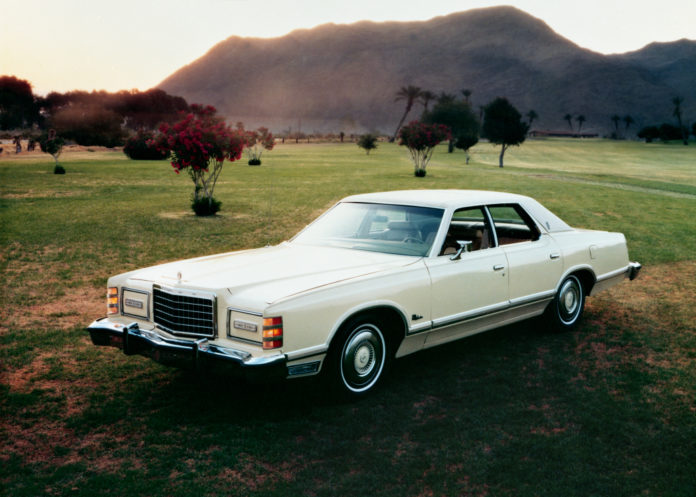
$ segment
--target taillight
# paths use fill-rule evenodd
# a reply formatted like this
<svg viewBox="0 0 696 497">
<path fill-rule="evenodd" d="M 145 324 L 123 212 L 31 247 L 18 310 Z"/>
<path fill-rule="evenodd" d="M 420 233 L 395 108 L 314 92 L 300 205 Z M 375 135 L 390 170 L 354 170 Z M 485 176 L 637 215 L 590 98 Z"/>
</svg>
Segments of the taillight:
<svg viewBox="0 0 696 497">
<path fill-rule="evenodd" d="M 116 314 L 119 312 L 119 308 L 118 287 L 109 287 L 107 290 L 107 314 Z"/>
<path fill-rule="evenodd" d="M 283 326 L 282 317 L 273 317 L 271 318 L 264 318 L 263 323 L 263 349 L 272 349 L 281 348 L 283 345 Z"/>
</svg>

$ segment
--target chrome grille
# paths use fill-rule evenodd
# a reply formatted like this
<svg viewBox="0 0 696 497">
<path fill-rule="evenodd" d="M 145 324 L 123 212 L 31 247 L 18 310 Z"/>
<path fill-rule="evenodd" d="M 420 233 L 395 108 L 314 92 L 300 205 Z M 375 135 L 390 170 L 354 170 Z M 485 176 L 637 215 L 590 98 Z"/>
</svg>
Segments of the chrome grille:
<svg viewBox="0 0 696 497">
<path fill-rule="evenodd" d="M 174 289 L 166 289 L 155 286 L 153 290 L 153 309 L 154 321 L 157 326 L 175 335 L 212 338 L 216 335 L 215 302 L 215 296 L 207 293 Z"/>
</svg>

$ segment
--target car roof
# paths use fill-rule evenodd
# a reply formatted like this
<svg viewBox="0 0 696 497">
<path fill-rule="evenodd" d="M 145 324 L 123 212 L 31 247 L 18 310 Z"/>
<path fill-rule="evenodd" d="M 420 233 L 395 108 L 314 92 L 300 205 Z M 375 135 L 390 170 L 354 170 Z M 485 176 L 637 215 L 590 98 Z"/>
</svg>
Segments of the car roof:
<svg viewBox="0 0 696 497">
<path fill-rule="evenodd" d="M 521 205 L 546 231 L 553 232 L 567 231 L 573 229 L 558 217 L 535 200 L 530 197 L 513 193 L 477 190 L 409 190 L 381 192 L 354 195 L 343 199 L 342 202 L 382 203 L 398 205 L 428 207 L 446 209 L 455 209 L 485 205 L 516 203 Z"/>
<path fill-rule="evenodd" d="M 496 203 L 520 202 L 530 198 L 525 196 L 502 192 L 475 190 L 456 190 L 409 190 L 381 192 L 354 195 L 343 199 L 344 202 L 357 202 L 384 203 L 404 205 L 443 208 L 458 208 L 462 207 Z"/>
</svg>

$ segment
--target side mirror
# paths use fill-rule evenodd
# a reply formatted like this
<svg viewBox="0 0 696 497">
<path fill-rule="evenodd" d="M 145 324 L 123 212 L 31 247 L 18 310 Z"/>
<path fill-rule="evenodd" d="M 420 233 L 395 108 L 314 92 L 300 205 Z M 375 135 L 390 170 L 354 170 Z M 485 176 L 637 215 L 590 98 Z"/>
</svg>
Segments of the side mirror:
<svg viewBox="0 0 696 497">
<path fill-rule="evenodd" d="M 459 248 L 457 251 L 450 259 L 454 261 L 460 259 L 463 252 L 469 252 L 472 244 L 472 241 L 465 241 L 457 240 L 458 246 L 459 244 Z"/>
</svg>

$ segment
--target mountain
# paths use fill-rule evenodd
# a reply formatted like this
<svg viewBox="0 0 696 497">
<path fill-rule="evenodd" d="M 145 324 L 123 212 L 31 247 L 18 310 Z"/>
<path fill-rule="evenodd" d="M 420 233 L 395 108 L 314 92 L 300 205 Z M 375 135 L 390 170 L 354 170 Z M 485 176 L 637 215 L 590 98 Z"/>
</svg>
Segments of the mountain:
<svg viewBox="0 0 696 497">
<path fill-rule="evenodd" d="M 462 89 L 472 90 L 471 101 L 476 110 L 500 95 L 506 97 L 524 114 L 533 108 L 540 117 L 534 124 L 535 129 L 569 130 L 564 114 L 585 115 L 583 131 L 608 132 L 612 129 L 611 116 L 631 114 L 638 126 L 671 120 L 672 96 L 684 96 L 684 116 L 696 116 L 696 41 L 652 44 L 639 51 L 618 55 L 603 55 L 582 48 L 554 32 L 546 23 L 512 7 L 496 7 L 465 11 L 422 22 L 360 22 L 348 25 L 329 24 L 271 39 L 230 37 L 190 64 L 173 73 L 158 87 L 193 102 L 212 104 L 232 122 L 241 120 L 248 126 L 265 125 L 276 131 L 285 130 L 352 132 L 371 130 L 392 133 L 404 109 L 404 102 L 395 102 L 395 94 L 401 86 L 414 85 L 436 93 L 445 92 L 460 95 Z M 418 103 L 411 112 L 409 120 L 418 118 L 423 107 Z"/>
</svg>

